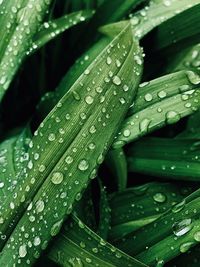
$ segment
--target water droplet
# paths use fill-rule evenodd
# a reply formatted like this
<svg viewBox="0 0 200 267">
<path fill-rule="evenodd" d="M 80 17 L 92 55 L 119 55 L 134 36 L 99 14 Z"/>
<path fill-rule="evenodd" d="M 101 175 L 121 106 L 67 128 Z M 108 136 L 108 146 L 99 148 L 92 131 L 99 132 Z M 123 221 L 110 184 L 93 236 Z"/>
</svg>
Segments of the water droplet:
<svg viewBox="0 0 200 267">
<path fill-rule="evenodd" d="M 180 247 L 180 252 L 183 253 L 187 252 L 195 243 L 193 242 L 185 242 L 187 243 L 183 243 Z"/>
<path fill-rule="evenodd" d="M 173 111 L 170 111 L 166 113 L 166 120 L 168 124 L 172 124 L 178 122 L 180 120 L 180 116 L 177 112 Z"/>
<path fill-rule="evenodd" d="M 44 203 L 44 201 L 42 200 L 38 200 L 36 203 L 36 212 L 39 213 L 43 211 L 45 206 Z"/>
<path fill-rule="evenodd" d="M 97 93 L 102 93 L 103 92 L 103 88 L 101 87 L 97 87 L 96 90 Z"/>
<path fill-rule="evenodd" d="M 19 249 L 19 257 L 24 258 L 25 257 L 27 253 L 27 249 L 25 244 L 24 244 L 20 246 Z"/>
<path fill-rule="evenodd" d="M 55 134 L 51 133 L 50 135 L 49 133 L 48 140 L 50 141 L 54 141 L 55 139 Z"/>
<path fill-rule="evenodd" d="M 36 246 L 40 245 L 41 241 L 40 237 L 36 237 L 38 236 L 35 237 L 33 242 L 34 246 Z"/>
<path fill-rule="evenodd" d="M 187 75 L 189 80 L 192 84 L 196 85 L 200 84 L 200 76 L 194 72 L 192 71 L 187 71 Z"/>
<path fill-rule="evenodd" d="M 144 97 L 144 99 L 148 102 L 152 101 L 153 98 L 151 94 L 149 93 L 147 93 Z"/>
<path fill-rule="evenodd" d="M 56 184 L 60 184 L 63 180 L 64 177 L 62 173 L 60 172 L 54 172 L 52 175 L 51 179 L 52 183 L 58 185 Z"/>
<path fill-rule="evenodd" d="M 200 231 L 198 231 L 194 233 L 194 237 L 195 241 L 200 242 Z"/>
<path fill-rule="evenodd" d="M 151 122 L 151 120 L 147 118 L 146 118 L 142 120 L 139 125 L 140 132 L 143 134 L 143 133 L 147 133 L 148 131 L 149 126 Z"/>
<path fill-rule="evenodd" d="M 158 94 L 158 97 L 162 99 L 163 98 L 165 98 L 167 94 L 166 93 L 166 92 L 162 90 L 162 92 L 161 90 Z"/>
<path fill-rule="evenodd" d="M 182 210 L 185 206 L 185 200 L 183 200 L 183 201 L 179 203 L 172 207 L 172 212 L 175 213 L 176 213 Z"/>
<path fill-rule="evenodd" d="M 109 66 L 112 62 L 112 59 L 109 57 L 107 57 L 106 62 Z"/>
<path fill-rule="evenodd" d="M 192 221 L 189 217 L 188 219 L 184 219 L 174 223 L 172 226 L 173 232 L 177 237 L 182 236 L 188 232 L 192 229 Z"/>
<path fill-rule="evenodd" d="M 164 195 L 164 194 L 159 192 L 159 193 L 154 194 L 153 197 L 154 200 L 159 203 L 162 203 L 166 201 L 166 195 Z"/>
<path fill-rule="evenodd" d="M 73 162 L 73 158 L 71 156 L 67 156 L 65 159 L 65 161 L 67 164 L 71 164 Z"/>
<path fill-rule="evenodd" d="M 83 160 L 80 161 L 78 165 L 78 169 L 82 171 L 86 171 L 89 167 L 89 165 L 87 161 L 83 159 Z"/>
<path fill-rule="evenodd" d="M 116 85 L 120 85 L 121 84 L 121 80 L 118 76 L 114 76 L 113 79 L 113 83 Z"/>
<path fill-rule="evenodd" d="M 129 137 L 131 135 L 131 131 L 129 129 L 125 129 L 123 132 L 124 137 Z"/>
<path fill-rule="evenodd" d="M 96 132 L 96 127 L 94 125 L 90 127 L 89 132 L 92 134 Z"/>
<path fill-rule="evenodd" d="M 44 165 L 40 165 L 39 168 L 39 172 L 41 172 L 41 173 L 45 171 L 45 169 L 46 169 Z"/>
<path fill-rule="evenodd" d="M 50 231 L 51 236 L 54 236 L 58 234 L 62 225 L 63 221 L 64 220 L 59 220 L 61 221 L 56 222 L 52 227 Z"/>
<path fill-rule="evenodd" d="M 85 102 L 90 105 L 91 104 L 92 104 L 94 100 L 92 96 L 88 95 L 87 97 L 86 95 Z"/>
</svg>

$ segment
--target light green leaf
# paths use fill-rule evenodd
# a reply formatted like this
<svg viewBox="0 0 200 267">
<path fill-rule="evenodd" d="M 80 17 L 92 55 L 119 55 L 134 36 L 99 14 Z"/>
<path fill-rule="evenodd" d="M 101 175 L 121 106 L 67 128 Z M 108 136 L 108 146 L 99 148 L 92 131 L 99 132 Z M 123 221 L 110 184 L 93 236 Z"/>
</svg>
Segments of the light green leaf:
<svg viewBox="0 0 200 267">
<path fill-rule="evenodd" d="M 129 115 L 123 123 L 122 127 L 113 145 L 116 148 L 121 147 L 127 143 L 135 140 L 144 135 L 162 127 L 168 124 L 172 124 L 178 122 L 180 119 L 197 111 L 200 106 L 200 76 L 191 71 L 183 71 L 164 76 L 154 80 L 141 84 L 137 97 L 136 102 L 130 110 Z"/>
<path fill-rule="evenodd" d="M 4 222 L 0 227 L 0 231 L 6 234 L 12 233 L 3 250 L 0 265 L 16 263 L 16 259 L 20 256 L 20 263 L 24 264 L 28 259 L 32 264 L 52 237 L 58 233 L 66 216 L 71 213 L 75 201 L 80 200 L 83 189 L 87 187 L 90 180 L 96 176 L 96 168 L 101 164 L 106 153 L 112 142 L 118 128 L 124 117 L 137 89 L 143 65 L 133 61 L 133 57 L 142 58 L 141 51 L 137 42 L 133 42 L 129 26 L 113 40 L 78 79 L 75 83 L 51 111 L 39 127 L 29 145 L 29 160 L 26 171 L 13 194 L 8 196 L 5 204 L 0 207 L 0 213 L 3 218 Z M 14 230 L 13 226 L 17 223 L 14 218 L 23 215 Z M 34 244 L 36 237 L 39 244 L 28 248 L 28 242 Z M 23 234 L 23 229 L 30 234 L 28 240 Z M 15 204 L 15 209 L 10 209 L 10 204 L 13 200 Z M 25 211 L 25 202 L 32 201 Z M 39 154 L 39 160 L 35 160 L 35 154 Z M 16 240 L 15 247 L 11 246 L 14 239 Z M 128 92 L 123 90 L 124 86 L 129 88 Z M 121 62 L 120 66 L 116 63 L 116 59 Z M 5 241 L 1 241 L 1 248 Z M 108 123 L 110 127 L 105 127 Z M 34 227 L 35 231 L 30 231 Z"/>
<path fill-rule="evenodd" d="M 0 60 L 0 100 L 2 99 L 12 80 L 17 71 L 29 48 L 33 37 L 37 31 L 46 12 L 49 7 L 51 0 L 31 0 L 29 1 L 3 1 L 0 7 L 2 11 L 5 16 L 1 16 L 2 20 L 6 19 L 5 20 L 6 24 L 3 23 L 3 28 L 1 28 L 1 32 L 6 31 L 1 35 L 2 44 L 0 44 L 0 51 L 3 51 Z M 8 41 L 4 43 L 4 42 L 8 33 Z M 9 22 L 11 28 L 8 27 Z M 5 30 L 5 27 L 9 29 Z M 15 14 L 13 16 L 10 14 Z"/>
<path fill-rule="evenodd" d="M 61 266 L 91 266 L 95 266 L 95 265 L 108 267 L 115 266 L 127 266 L 138 267 L 147 266 L 122 252 L 116 248 L 111 245 L 95 233 L 90 229 L 79 219 L 73 215 L 68 223 L 62 230 L 58 237 L 54 246 L 53 246 L 48 254 L 48 257 Z"/>
</svg>

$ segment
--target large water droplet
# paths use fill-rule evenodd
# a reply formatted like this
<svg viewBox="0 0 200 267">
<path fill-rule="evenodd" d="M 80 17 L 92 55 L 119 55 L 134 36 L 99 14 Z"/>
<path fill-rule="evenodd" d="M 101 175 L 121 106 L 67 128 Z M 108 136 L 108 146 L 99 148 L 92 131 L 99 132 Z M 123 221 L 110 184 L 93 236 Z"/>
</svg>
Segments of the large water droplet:
<svg viewBox="0 0 200 267">
<path fill-rule="evenodd" d="M 36 203 L 36 212 L 39 213 L 43 211 L 44 209 L 44 205 L 45 207 L 44 202 L 43 200 L 38 200 Z"/>
<path fill-rule="evenodd" d="M 153 198 L 154 200 L 159 203 L 162 203 L 166 201 L 166 195 L 165 195 L 162 193 L 159 192 L 155 194 L 154 193 Z"/>
<path fill-rule="evenodd" d="M 166 113 L 166 120 L 168 124 L 172 124 L 178 122 L 180 120 L 180 116 L 177 112 L 173 111 L 170 111 Z"/>
<path fill-rule="evenodd" d="M 90 105 L 91 104 L 92 104 L 94 100 L 92 96 L 89 95 L 85 97 L 85 102 Z"/>
<path fill-rule="evenodd" d="M 172 227 L 173 231 L 174 234 L 179 237 L 180 236 L 182 236 L 188 232 L 192 229 L 192 221 L 189 217 L 188 219 L 184 219 L 174 223 Z"/>
<path fill-rule="evenodd" d="M 144 99 L 148 102 L 152 101 L 153 98 L 151 94 L 149 93 L 147 93 L 144 97 Z"/>
<path fill-rule="evenodd" d="M 113 79 L 113 83 L 116 85 L 120 85 L 121 84 L 121 80 L 118 76 L 114 76 Z"/>
<path fill-rule="evenodd" d="M 24 244 L 20 246 L 19 249 L 19 257 L 24 258 L 27 254 L 27 249 L 25 244 Z"/>
<path fill-rule="evenodd" d="M 182 210 L 185 206 L 185 200 L 183 200 L 183 201 L 179 203 L 172 207 L 172 212 L 175 213 L 176 213 Z"/>
<path fill-rule="evenodd" d="M 89 167 L 89 166 L 88 162 L 84 159 L 80 161 L 78 165 L 79 170 L 84 171 L 86 171 Z"/>
<path fill-rule="evenodd" d="M 196 85 L 200 84 L 200 76 L 194 72 L 192 71 L 187 71 L 187 75 L 189 80 L 192 84 Z"/>
<path fill-rule="evenodd" d="M 60 172 L 54 172 L 52 175 L 51 179 L 52 183 L 58 185 L 56 184 L 60 184 L 63 180 L 64 177 L 62 173 Z"/>
</svg>

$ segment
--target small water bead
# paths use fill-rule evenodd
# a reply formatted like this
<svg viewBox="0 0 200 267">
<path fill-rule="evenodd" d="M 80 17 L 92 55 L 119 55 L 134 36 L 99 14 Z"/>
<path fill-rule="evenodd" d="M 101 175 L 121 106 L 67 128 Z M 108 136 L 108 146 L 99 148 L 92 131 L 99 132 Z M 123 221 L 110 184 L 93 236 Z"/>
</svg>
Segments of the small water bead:
<svg viewBox="0 0 200 267">
<path fill-rule="evenodd" d="M 24 244 L 20 246 L 19 249 L 19 257 L 24 258 L 27 254 L 27 249 L 25 244 Z"/>
<path fill-rule="evenodd" d="M 89 258 L 87 258 L 85 259 L 87 263 L 91 263 L 93 261 Z"/>
<path fill-rule="evenodd" d="M 121 80 L 118 76 L 114 76 L 112 81 L 114 81 L 112 82 L 116 85 L 120 85 L 121 84 Z"/>
<path fill-rule="evenodd" d="M 48 140 L 50 141 L 54 141 L 55 139 L 55 134 L 51 133 L 50 135 L 49 133 Z"/>
<path fill-rule="evenodd" d="M 65 116 L 66 120 L 70 120 L 71 116 L 70 118 L 70 114 L 66 114 Z"/>
<path fill-rule="evenodd" d="M 144 82 L 140 84 L 139 87 L 142 88 L 150 84 L 150 82 Z"/>
<path fill-rule="evenodd" d="M 196 85 L 200 84 L 200 76 L 194 72 L 192 71 L 187 71 L 187 76 L 189 80 L 192 84 Z"/>
<path fill-rule="evenodd" d="M 15 204 L 12 202 L 10 202 L 10 208 L 13 209 L 15 208 Z"/>
<path fill-rule="evenodd" d="M 123 132 L 123 136 L 125 137 L 129 137 L 131 135 L 131 131 L 129 129 L 125 129 Z"/>
<path fill-rule="evenodd" d="M 73 158 L 71 156 L 67 156 L 65 159 L 65 161 L 67 164 L 71 164 L 73 162 Z"/>
<path fill-rule="evenodd" d="M 126 85 L 124 85 L 123 88 L 124 92 L 127 92 L 129 89 L 130 88 Z"/>
<path fill-rule="evenodd" d="M 92 135 L 93 134 L 96 132 L 96 127 L 94 125 L 90 127 L 89 131 Z"/>
<path fill-rule="evenodd" d="M 79 101 L 81 98 L 79 94 L 75 91 L 72 92 L 72 93 L 75 100 Z"/>
<path fill-rule="evenodd" d="M 95 145 L 94 143 L 90 143 L 88 146 L 88 147 L 90 150 L 94 150 L 96 146 Z"/>
<path fill-rule="evenodd" d="M 120 63 L 119 59 L 116 60 L 116 65 L 118 68 L 121 67 L 121 61 Z"/>
<path fill-rule="evenodd" d="M 144 134 L 142 133 L 147 133 L 149 128 L 149 126 L 151 122 L 151 120 L 147 118 L 143 119 L 139 124 L 139 128 L 140 132 L 141 133 Z"/>
<path fill-rule="evenodd" d="M 112 62 L 112 61 L 111 57 L 107 57 L 106 62 L 109 66 Z"/>
<path fill-rule="evenodd" d="M 44 164 L 43 166 L 42 163 L 39 167 L 39 172 L 41 172 L 41 173 L 45 171 L 46 168 Z"/>
<path fill-rule="evenodd" d="M 193 242 L 185 242 L 187 243 L 183 243 L 180 247 L 180 252 L 183 253 L 187 252 L 195 243 Z"/>
<path fill-rule="evenodd" d="M 185 206 L 185 200 L 183 200 L 183 201 L 179 203 L 174 206 L 173 205 L 172 212 L 175 213 L 176 213 L 182 210 Z"/>
<path fill-rule="evenodd" d="M 153 97 L 150 93 L 147 93 L 144 97 L 144 99 L 148 102 L 152 101 Z"/>
<path fill-rule="evenodd" d="M 163 98 L 165 98 L 167 94 L 166 93 L 166 92 L 162 90 L 162 92 L 161 90 L 158 94 L 158 97 L 162 99 Z"/>
<path fill-rule="evenodd" d="M 38 200 L 36 203 L 36 212 L 39 213 L 43 211 L 45 206 L 44 201 L 42 200 Z"/>
<path fill-rule="evenodd" d="M 62 225 L 63 221 L 64 220 L 59 220 L 61 221 L 56 222 L 52 227 L 50 231 L 51 236 L 54 236 L 58 234 Z"/>
<path fill-rule="evenodd" d="M 4 182 L 0 182 L 0 189 L 4 187 Z"/>
<path fill-rule="evenodd" d="M 135 55 L 134 58 L 135 62 L 139 65 L 142 65 L 143 62 L 141 58 L 137 55 Z"/>
<path fill-rule="evenodd" d="M 92 96 L 89 95 L 85 97 L 85 102 L 90 105 L 91 104 L 92 104 L 94 100 Z"/>
<path fill-rule="evenodd" d="M 34 239 L 33 244 L 35 246 L 39 246 L 41 244 L 41 240 L 39 236 L 38 238 L 37 235 Z"/>
<path fill-rule="evenodd" d="M 89 167 L 89 163 L 84 159 L 80 161 L 78 165 L 78 169 L 82 171 L 86 171 Z"/>
<path fill-rule="evenodd" d="M 84 74 L 88 75 L 90 72 L 89 68 L 88 70 L 87 68 L 84 72 Z"/>
<path fill-rule="evenodd" d="M 57 185 L 58 184 L 62 183 L 63 179 L 64 179 L 64 175 L 60 172 L 54 172 L 52 175 L 51 179 L 52 183 Z"/>
<path fill-rule="evenodd" d="M 6 82 L 7 78 L 8 77 L 4 76 L 0 78 L 0 85 L 2 85 Z"/>
<path fill-rule="evenodd" d="M 124 99 L 123 97 L 119 99 L 119 101 L 123 106 L 126 102 L 125 97 Z"/>
<path fill-rule="evenodd" d="M 33 168 L 33 162 L 30 160 L 28 163 L 28 168 L 31 169 Z"/>
<path fill-rule="evenodd" d="M 101 87 L 97 87 L 96 90 L 97 93 L 102 93 L 103 92 L 103 88 Z"/>
<path fill-rule="evenodd" d="M 194 239 L 195 241 L 200 242 L 200 231 L 198 231 L 194 233 Z"/>
<path fill-rule="evenodd" d="M 182 236 L 188 232 L 192 229 L 192 222 L 191 218 L 187 218 L 189 219 L 184 219 L 174 223 L 172 226 L 173 231 L 174 235 L 178 237 L 181 236 Z"/>
<path fill-rule="evenodd" d="M 168 124 L 172 124 L 178 122 L 180 120 L 180 116 L 177 112 L 173 111 L 168 111 L 166 114 L 166 120 Z"/>
<path fill-rule="evenodd" d="M 162 193 L 159 192 L 155 194 L 154 193 L 153 198 L 154 200 L 159 203 L 162 203 L 166 201 L 166 195 L 165 195 Z"/>
</svg>

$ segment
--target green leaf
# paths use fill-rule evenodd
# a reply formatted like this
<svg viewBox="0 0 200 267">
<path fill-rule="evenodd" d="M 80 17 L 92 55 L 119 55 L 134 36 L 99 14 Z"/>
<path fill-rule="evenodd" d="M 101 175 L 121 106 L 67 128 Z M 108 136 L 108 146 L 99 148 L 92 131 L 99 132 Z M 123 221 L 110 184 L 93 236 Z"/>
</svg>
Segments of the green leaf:
<svg viewBox="0 0 200 267">
<path fill-rule="evenodd" d="M 183 200 L 183 198 L 195 189 L 187 185 L 165 183 L 161 183 L 151 182 L 153 183 L 144 184 L 140 186 L 136 186 L 125 190 L 119 193 L 115 193 L 112 195 L 109 203 L 111 208 L 111 229 L 109 232 L 109 240 L 114 241 L 118 239 L 123 239 L 123 237 L 129 233 L 137 230 L 143 226 L 150 223 L 158 218 L 165 212 L 175 204 Z"/>
<path fill-rule="evenodd" d="M 113 145 L 116 148 L 121 147 L 127 143 L 135 140 L 144 135 L 160 128 L 168 124 L 172 124 L 178 122 L 182 118 L 191 114 L 198 110 L 199 106 L 199 89 L 200 77 L 195 73 L 191 71 L 183 71 L 171 74 L 170 74 L 142 84 L 140 86 L 135 105 L 134 102 L 129 112 L 130 116 L 127 117 L 123 123 L 122 127 Z"/>
<path fill-rule="evenodd" d="M 31 43 L 33 37 L 37 31 L 45 14 L 49 7 L 51 0 L 47 0 L 45 1 L 41 0 L 29 1 L 3 1 L 1 8 L 4 16 L 1 16 L 2 19 L 0 21 L 5 19 L 6 24 L 1 28 L 1 40 L 4 41 L 0 45 L 0 51 L 3 51 L 0 60 L 0 100 L 2 99 L 21 63 L 30 47 Z M 8 33 L 8 41 L 4 43 L 4 42 Z M 12 11 L 14 15 L 11 15 L 10 10 Z M 11 29 L 6 25 L 10 25 Z M 5 27 L 7 28 L 5 31 Z"/>
<path fill-rule="evenodd" d="M 155 138 L 147 138 L 142 140 L 135 143 L 129 151 L 128 164 L 129 171 L 132 171 L 140 173 L 148 174 L 159 177 L 163 177 L 171 179 L 175 179 L 193 181 L 200 181 L 199 166 L 200 153 L 199 150 L 200 143 L 198 140 L 186 139 Z"/>
<path fill-rule="evenodd" d="M 199 42 L 200 40 L 199 35 L 200 37 L 200 22 L 198 14 L 199 14 L 200 10 L 200 4 L 198 4 L 194 6 L 175 16 L 161 25 L 158 29 L 156 33 L 155 40 L 155 49 L 163 49 L 167 47 L 167 46 L 171 46 L 170 51 L 174 53 L 175 51 L 179 51 L 180 47 L 180 43 L 181 43 L 181 47 L 185 47 L 190 46 Z"/>
<path fill-rule="evenodd" d="M 190 196 L 185 199 L 186 200 L 177 204 L 155 221 L 145 226 L 132 234 L 129 234 L 125 237 L 123 237 L 123 242 L 120 240 L 114 243 L 116 246 L 139 259 L 142 258 L 146 264 L 148 264 L 151 266 L 155 266 L 159 261 L 165 262 L 170 260 L 179 254 L 187 252 L 190 247 L 193 246 L 199 242 L 197 236 L 199 232 L 199 213 L 198 209 L 199 203 L 199 197 L 190 199 L 189 200 Z"/>
<path fill-rule="evenodd" d="M 97 266 L 95 265 L 108 267 L 113 266 L 129 266 L 138 267 L 147 266 L 122 252 L 116 248 L 111 245 L 95 233 L 90 229 L 79 219 L 73 215 L 70 219 L 67 224 L 62 230 L 57 239 L 54 246 L 53 246 L 48 254 L 49 258 L 61 266 Z"/>
<path fill-rule="evenodd" d="M 110 226 L 111 214 L 110 215 L 111 211 L 109 206 L 108 199 L 106 189 L 102 184 L 100 179 L 99 181 L 100 189 L 100 193 L 99 210 L 99 221 L 97 233 L 99 234 L 99 236 L 106 240 L 107 240 L 108 231 Z"/>
<path fill-rule="evenodd" d="M 165 1 L 160 0 L 158 1 L 150 1 L 150 4 L 136 13 L 133 14 L 130 19 L 132 26 L 134 36 L 140 39 L 142 38 L 153 29 L 169 19 L 173 17 L 176 17 L 177 13 L 180 13 L 194 6 L 199 4 L 199 0 L 194 0 L 190 1 L 190 3 L 186 0 L 181 1 L 177 0 Z M 121 21 L 116 23 L 107 25 L 100 28 L 101 32 L 110 36 L 114 36 L 120 32 L 125 26 L 129 21 Z"/>
<path fill-rule="evenodd" d="M 141 51 L 137 42 L 133 42 L 129 26 L 113 40 L 78 79 L 71 88 L 56 105 L 41 124 L 35 133 L 28 150 L 29 160 L 25 173 L 13 194 L 8 196 L 4 205 L 0 207 L 0 213 L 3 218 L 4 222 L 0 227 L 0 231 L 11 235 L 3 249 L 3 253 L 0 259 L 0 265 L 7 264 L 13 265 L 19 257 L 20 264 L 24 264 L 27 260 L 33 263 L 52 237 L 58 233 L 66 216 L 71 213 L 75 201 L 80 200 L 83 189 L 87 187 L 90 180 L 96 176 L 96 168 L 101 164 L 106 153 L 112 142 L 118 128 L 124 117 L 137 89 L 142 69 L 142 65 L 133 60 L 133 57 L 142 58 Z M 13 226 L 17 223 L 16 217 L 23 215 L 14 230 Z M 33 200 L 25 211 L 25 202 Z M 10 209 L 10 202 L 15 202 L 15 209 Z M 34 244 L 37 238 L 37 246 L 28 247 L 30 243 Z M 129 88 L 128 93 L 123 90 L 124 85 Z M 30 234 L 28 240 L 23 234 L 27 232 Z M 35 160 L 35 154 L 39 154 L 39 160 Z M 16 241 L 15 246 L 11 246 L 14 239 Z M 120 61 L 121 65 L 116 64 L 116 60 Z M 6 243 L 1 240 L 1 247 Z M 110 127 L 105 127 L 108 123 Z M 30 231 L 34 227 L 35 231 Z"/>
<path fill-rule="evenodd" d="M 117 186 L 119 191 L 123 190 L 126 188 L 127 184 L 127 162 L 125 154 L 122 148 L 118 148 L 120 149 L 110 149 L 106 157 L 106 163 L 109 169 L 113 174 L 116 180 Z"/>
<path fill-rule="evenodd" d="M 70 14 L 65 15 L 57 19 L 43 23 L 36 34 L 33 37 L 32 43 L 32 47 L 30 47 L 29 53 L 31 53 L 39 49 L 46 44 L 46 43 L 55 38 L 66 30 L 80 23 L 89 19 L 93 15 L 93 11 L 91 10 L 81 10 L 83 11 L 74 12 Z"/>
</svg>

